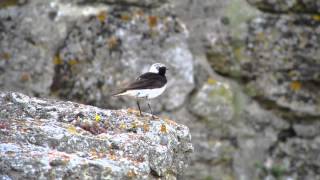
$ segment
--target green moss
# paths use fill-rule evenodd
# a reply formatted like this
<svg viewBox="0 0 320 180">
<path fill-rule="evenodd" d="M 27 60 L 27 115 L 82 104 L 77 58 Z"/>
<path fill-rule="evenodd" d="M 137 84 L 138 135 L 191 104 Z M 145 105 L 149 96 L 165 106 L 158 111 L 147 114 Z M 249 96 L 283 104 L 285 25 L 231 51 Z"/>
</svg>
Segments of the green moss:
<svg viewBox="0 0 320 180">
<path fill-rule="evenodd" d="M 276 165 L 274 166 L 270 169 L 271 173 L 274 177 L 278 179 L 282 177 L 286 172 L 287 171 L 286 168 L 280 165 Z"/>
<path fill-rule="evenodd" d="M 209 96 L 212 97 L 216 97 L 216 96 L 220 97 L 224 97 L 227 101 L 232 102 L 233 98 L 233 94 L 230 88 L 228 88 L 223 85 L 219 85 L 211 91 Z"/>
<path fill-rule="evenodd" d="M 260 13 L 258 10 L 250 6 L 246 1 L 238 0 L 231 0 L 228 4 L 224 11 L 225 12 L 225 16 L 230 20 L 230 24 L 231 28 L 230 28 L 232 36 L 235 37 L 240 37 L 242 33 L 246 30 L 243 25 L 244 24 L 249 20 L 254 17 L 256 17 L 256 15 Z M 241 9 L 241 11 L 238 10 Z"/>
<path fill-rule="evenodd" d="M 208 176 L 203 179 L 204 180 L 213 180 L 215 179 L 211 176 Z"/>
</svg>

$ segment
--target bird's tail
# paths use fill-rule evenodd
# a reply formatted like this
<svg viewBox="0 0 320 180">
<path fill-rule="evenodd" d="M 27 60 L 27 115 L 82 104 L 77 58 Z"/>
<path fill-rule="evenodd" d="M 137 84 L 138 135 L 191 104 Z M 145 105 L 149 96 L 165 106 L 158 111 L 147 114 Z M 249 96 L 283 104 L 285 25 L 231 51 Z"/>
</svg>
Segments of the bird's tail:
<svg viewBox="0 0 320 180">
<path fill-rule="evenodd" d="M 110 96 L 111 96 L 115 97 L 124 95 L 125 91 L 123 90 L 119 90 L 112 92 Z"/>
</svg>

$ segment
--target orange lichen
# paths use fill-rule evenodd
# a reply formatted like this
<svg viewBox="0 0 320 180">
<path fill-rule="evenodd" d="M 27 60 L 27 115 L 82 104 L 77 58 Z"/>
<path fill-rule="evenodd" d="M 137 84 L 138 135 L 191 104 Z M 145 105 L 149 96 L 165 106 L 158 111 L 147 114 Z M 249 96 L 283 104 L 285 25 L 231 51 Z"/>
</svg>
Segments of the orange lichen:
<svg viewBox="0 0 320 180">
<path fill-rule="evenodd" d="M 116 155 L 112 152 L 110 152 L 109 157 L 110 160 L 117 160 L 117 159 Z"/>
<path fill-rule="evenodd" d="M 122 14 L 121 17 L 122 20 L 126 22 L 131 20 L 131 17 L 127 14 Z"/>
<path fill-rule="evenodd" d="M 155 16 L 149 16 L 148 19 L 148 23 L 150 28 L 154 28 L 157 24 L 158 22 L 158 18 Z"/>
<path fill-rule="evenodd" d="M 113 49 L 118 46 L 119 42 L 118 43 L 118 38 L 114 36 L 113 36 L 109 38 L 107 42 L 108 47 L 109 49 Z"/>
<path fill-rule="evenodd" d="M 53 64 L 56 65 L 62 65 L 63 63 L 62 58 L 61 60 L 60 55 L 56 55 L 53 59 Z"/>
<path fill-rule="evenodd" d="M 63 160 L 68 161 L 70 160 L 70 155 L 67 154 L 63 152 L 55 151 L 50 151 L 48 154 L 49 160 L 51 161 L 58 158 L 62 158 Z"/>
<path fill-rule="evenodd" d="M 167 128 L 165 124 L 162 124 L 160 128 L 160 132 L 165 133 L 167 133 Z"/>
<path fill-rule="evenodd" d="M 107 12 L 106 11 L 102 11 L 97 14 L 97 18 L 100 22 L 104 22 L 107 18 Z"/>
<path fill-rule="evenodd" d="M 164 118 L 164 119 L 166 122 L 167 123 L 171 125 L 177 125 L 177 123 L 176 122 L 171 120 L 168 118 Z"/>
<path fill-rule="evenodd" d="M 150 129 L 149 124 L 146 124 L 146 122 L 143 126 L 143 128 L 144 132 L 148 132 Z"/>
<path fill-rule="evenodd" d="M 127 176 L 131 178 L 136 176 L 137 175 L 134 170 L 130 170 L 127 172 Z"/>
<path fill-rule="evenodd" d="M 94 159 L 103 158 L 107 155 L 103 152 L 99 152 L 94 149 L 89 152 L 91 153 L 89 153 L 91 158 Z"/>
<path fill-rule="evenodd" d="M 27 72 L 22 72 L 21 77 L 20 75 L 20 80 L 23 82 L 29 81 L 31 79 L 31 75 Z"/>
<path fill-rule="evenodd" d="M 298 81 L 294 81 L 290 83 L 290 86 L 291 90 L 295 91 L 299 91 L 301 88 L 302 84 Z"/>
<path fill-rule="evenodd" d="M 6 156 L 13 157 L 17 156 L 15 152 L 11 151 L 6 151 L 5 154 Z"/>
</svg>

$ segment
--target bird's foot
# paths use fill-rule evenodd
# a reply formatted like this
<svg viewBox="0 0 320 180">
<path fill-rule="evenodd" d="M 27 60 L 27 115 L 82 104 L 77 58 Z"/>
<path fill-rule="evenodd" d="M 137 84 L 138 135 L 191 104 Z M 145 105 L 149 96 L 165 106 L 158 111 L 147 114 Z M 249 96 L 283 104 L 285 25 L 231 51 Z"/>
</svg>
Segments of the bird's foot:
<svg viewBox="0 0 320 180">
<path fill-rule="evenodd" d="M 154 115 L 152 115 L 152 119 L 155 120 L 155 119 L 159 119 L 159 117 Z"/>
</svg>

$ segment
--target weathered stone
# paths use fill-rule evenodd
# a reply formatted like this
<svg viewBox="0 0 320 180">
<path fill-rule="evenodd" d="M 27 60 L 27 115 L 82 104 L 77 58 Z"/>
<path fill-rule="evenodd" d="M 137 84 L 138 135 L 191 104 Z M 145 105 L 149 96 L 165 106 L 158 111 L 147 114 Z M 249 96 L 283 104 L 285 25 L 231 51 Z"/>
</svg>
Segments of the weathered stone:
<svg viewBox="0 0 320 180">
<path fill-rule="evenodd" d="M 54 91 L 58 92 L 61 98 L 74 99 L 83 102 L 108 107 L 110 106 L 115 107 L 123 106 L 124 99 L 127 104 L 135 105 L 132 100 L 127 101 L 127 98 L 110 98 L 110 96 L 116 89 L 133 80 L 142 73 L 147 71 L 152 63 L 158 62 L 166 64 L 169 69 L 168 76 L 168 88 L 161 101 L 155 108 L 156 112 L 162 109 L 172 110 L 182 105 L 194 86 L 193 73 L 193 59 L 186 42 L 187 33 L 178 19 L 170 15 L 164 16 L 156 12 L 152 15 L 137 8 L 121 9 L 114 7 L 105 12 L 104 11 L 99 15 L 77 21 L 58 53 L 56 59 L 60 62 L 56 64 L 56 72 L 52 88 Z"/>
<path fill-rule="evenodd" d="M 5 90 L 23 91 L 29 95 L 46 96 L 50 93 L 50 86 L 52 82 L 53 74 L 53 65 L 51 61 L 58 44 L 60 40 L 66 36 L 67 23 L 58 21 L 54 22 L 49 15 L 57 10 L 51 7 L 48 3 L 40 1 L 31 1 L 33 2 L 22 6 L 15 6 L 0 10 L 0 89 Z"/>
<path fill-rule="evenodd" d="M 230 86 L 228 83 L 221 82 L 211 78 L 212 79 L 208 79 L 208 83 L 204 84 L 202 88 L 193 97 L 190 102 L 189 108 L 191 112 L 201 117 L 210 119 L 230 121 L 232 118 L 234 113 L 233 104 L 233 100 L 234 96 Z"/>
<path fill-rule="evenodd" d="M 303 139 L 296 137 L 291 138 L 286 141 L 281 143 L 274 151 L 272 155 L 268 161 L 269 161 L 268 165 L 268 169 L 271 175 L 275 177 L 284 177 L 289 174 L 296 179 L 319 179 L 320 163 L 319 162 L 320 137 L 318 136 L 311 139 Z"/>
<path fill-rule="evenodd" d="M 32 98 L 18 93 L 0 93 L 0 168 L 1 176 L 16 179 L 61 178 L 88 178 L 99 179 L 104 178 L 121 179 L 125 178 L 144 179 L 152 179 L 159 176 L 169 180 L 181 173 L 187 164 L 189 154 L 193 151 L 188 127 L 160 118 L 152 120 L 150 113 L 142 117 L 137 116 L 138 112 L 131 110 L 105 110 L 90 106 L 75 103 Z M 164 136 L 167 140 L 166 146 L 160 142 Z"/>
<path fill-rule="evenodd" d="M 274 13 L 296 13 L 315 14 L 319 14 L 320 12 L 320 1 L 318 0 L 283 0 L 279 1 L 273 0 L 247 0 L 249 3 L 263 11 Z"/>
<path fill-rule="evenodd" d="M 320 77 L 320 60 L 319 56 L 320 50 L 320 36 L 319 21 L 314 20 L 307 16 L 277 16 L 267 15 L 256 18 L 250 22 L 249 27 L 247 49 L 252 59 L 241 65 L 242 69 L 242 75 L 249 79 L 249 84 L 248 88 L 255 92 L 254 95 L 261 99 L 271 101 L 281 107 L 290 109 L 294 114 L 301 115 L 307 115 L 311 116 L 320 115 L 319 107 L 319 99 L 320 95 L 318 90 Z"/>
<path fill-rule="evenodd" d="M 77 0 L 75 1 L 81 4 L 82 3 L 86 4 L 89 3 L 103 3 L 109 5 L 130 6 L 136 6 L 146 8 L 152 8 L 159 7 L 169 1 L 167 0 Z"/>
</svg>

